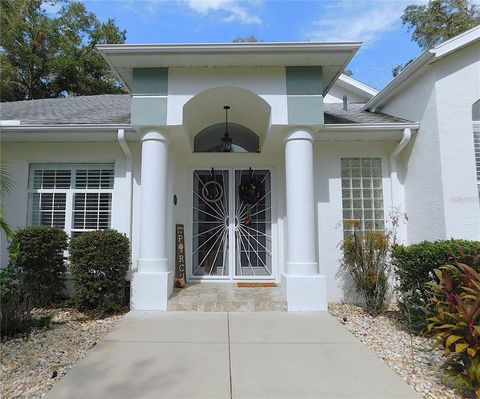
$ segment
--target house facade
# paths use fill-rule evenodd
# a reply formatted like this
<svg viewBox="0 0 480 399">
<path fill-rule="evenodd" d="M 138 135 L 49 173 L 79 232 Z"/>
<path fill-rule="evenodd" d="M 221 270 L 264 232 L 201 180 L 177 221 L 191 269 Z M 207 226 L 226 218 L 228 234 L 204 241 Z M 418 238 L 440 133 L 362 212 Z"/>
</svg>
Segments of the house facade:
<svg viewBox="0 0 480 399">
<path fill-rule="evenodd" d="M 128 235 L 132 244 L 131 303 L 134 310 L 151 311 L 165 310 L 174 285 L 177 225 L 183 226 L 187 280 L 226 283 L 241 281 L 270 281 L 280 283 L 290 311 L 326 311 L 327 302 L 349 298 L 348 284 L 337 277 L 341 240 L 349 232 L 344 220 L 359 219 L 364 229 L 382 230 L 388 227 L 391 212 L 407 212 L 410 220 L 399 228 L 398 239 L 406 244 L 425 239 L 459 238 L 480 239 L 480 212 L 476 176 L 474 130 L 472 108 L 479 97 L 479 30 L 468 41 L 427 67 L 437 70 L 450 61 L 450 71 L 469 80 L 468 95 L 462 96 L 465 87 L 446 82 L 439 72 L 433 73 L 438 81 L 427 89 L 439 93 L 444 83 L 463 100 L 455 102 L 453 114 L 432 128 L 428 121 L 448 108 L 450 101 L 436 94 L 437 107 L 425 106 L 426 114 L 418 115 L 420 96 L 415 97 L 418 106 L 406 107 L 401 97 L 421 84 L 408 79 L 389 95 L 371 88 L 341 73 L 359 48 L 360 42 L 127 45 L 99 45 L 99 50 L 131 94 L 37 100 L 2 104 L 2 161 L 6 161 L 16 186 L 6 205 L 6 214 L 12 227 L 41 224 L 63 227 L 71 236 L 93 229 L 114 228 Z M 467 118 L 456 126 L 455 139 L 448 127 L 438 129 L 453 118 Z M 9 256 L 2 244 L 2 266 Z M 411 73 L 421 80 L 423 71 Z"/>
</svg>

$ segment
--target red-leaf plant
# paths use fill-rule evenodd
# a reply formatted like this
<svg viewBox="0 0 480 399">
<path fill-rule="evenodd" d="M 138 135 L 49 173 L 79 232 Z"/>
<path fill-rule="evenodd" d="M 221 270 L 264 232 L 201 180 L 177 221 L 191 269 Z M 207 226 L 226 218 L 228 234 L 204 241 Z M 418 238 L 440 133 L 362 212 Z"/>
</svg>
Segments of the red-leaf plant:
<svg viewBox="0 0 480 399">
<path fill-rule="evenodd" d="M 455 378 L 456 383 L 474 391 L 477 398 L 480 398 L 480 254 L 473 256 L 465 256 L 461 250 L 462 255 L 454 264 L 441 267 L 434 272 L 439 280 L 438 284 L 433 282 L 429 283 L 433 296 L 432 303 L 435 316 L 428 319 L 429 323 L 427 333 L 438 337 L 435 346 L 443 345 L 444 353 L 447 358 L 446 365 L 446 373 Z"/>
</svg>

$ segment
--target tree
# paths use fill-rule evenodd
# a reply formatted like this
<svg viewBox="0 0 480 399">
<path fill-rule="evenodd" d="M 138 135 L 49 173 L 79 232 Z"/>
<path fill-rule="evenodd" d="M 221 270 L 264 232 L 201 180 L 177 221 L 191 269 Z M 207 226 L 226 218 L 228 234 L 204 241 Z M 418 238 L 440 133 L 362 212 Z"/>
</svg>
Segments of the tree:
<svg viewBox="0 0 480 399">
<path fill-rule="evenodd" d="M 261 42 L 262 40 L 257 39 L 256 36 L 252 35 L 249 36 L 245 37 L 238 37 L 233 40 L 234 43 L 253 42 Z"/>
<path fill-rule="evenodd" d="M 13 181 L 11 176 L 8 171 L 6 164 L 4 162 L 0 162 L 0 228 L 5 234 L 7 238 L 11 238 L 12 231 L 6 219 L 5 208 L 6 198 L 11 194 L 13 187 Z"/>
<path fill-rule="evenodd" d="M 408 30 L 412 32 L 412 39 L 419 44 L 422 49 L 428 49 L 442 42 L 458 35 L 480 24 L 480 8 L 469 0 L 430 0 L 427 4 L 419 5 L 410 5 L 406 7 L 402 16 L 402 20 L 403 24 L 408 26 Z"/>
<path fill-rule="evenodd" d="M 403 64 L 399 64 L 393 67 L 392 69 L 392 73 L 393 77 L 395 77 L 404 69 L 412 62 L 414 61 L 414 59 L 410 59 L 407 63 Z"/>
<path fill-rule="evenodd" d="M 125 43 L 126 32 L 119 29 L 112 18 L 102 23 L 93 13 L 87 11 L 84 5 L 79 1 L 61 0 L 53 0 L 49 3 L 62 5 L 56 16 L 49 16 L 42 7 L 44 0 L 0 0 L 0 21 L 2 28 L 0 32 L 0 64 L 2 73 L 0 79 L 0 101 L 11 101 L 53 97 L 113 93 L 122 92 L 121 86 L 112 73 L 100 54 L 96 51 L 95 46 L 101 43 Z"/>
<path fill-rule="evenodd" d="M 343 74 L 349 77 L 353 77 L 353 71 L 351 69 L 347 68 L 343 71 Z"/>
</svg>

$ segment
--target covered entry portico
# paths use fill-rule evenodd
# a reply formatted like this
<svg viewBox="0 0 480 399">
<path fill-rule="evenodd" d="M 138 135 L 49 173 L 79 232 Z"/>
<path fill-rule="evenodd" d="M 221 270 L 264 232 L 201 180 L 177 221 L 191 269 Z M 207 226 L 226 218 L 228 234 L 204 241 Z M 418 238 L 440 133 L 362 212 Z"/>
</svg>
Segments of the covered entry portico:
<svg viewBox="0 0 480 399">
<path fill-rule="evenodd" d="M 303 45 L 267 44 L 211 45 L 204 48 L 199 45 L 162 45 L 156 46 L 106 45 L 99 48 L 132 91 L 132 125 L 141 138 L 141 187 L 138 262 L 132 278 L 132 309 L 144 311 L 167 310 L 167 301 L 173 291 L 175 248 L 173 244 L 174 224 L 184 224 L 186 257 L 189 279 L 230 281 L 237 280 L 270 280 L 280 283 L 290 311 L 326 311 L 326 278 L 319 273 L 316 233 L 313 145 L 315 133 L 323 126 L 323 95 L 359 47 L 359 43 L 307 43 Z M 258 197 L 249 203 L 242 195 L 242 186 L 255 185 Z M 231 152 L 222 149 L 226 131 L 232 140 Z M 255 141 L 249 132 L 257 136 L 258 148 L 251 146 Z M 229 106 L 227 123 L 225 119 L 225 106 Z"/>
</svg>

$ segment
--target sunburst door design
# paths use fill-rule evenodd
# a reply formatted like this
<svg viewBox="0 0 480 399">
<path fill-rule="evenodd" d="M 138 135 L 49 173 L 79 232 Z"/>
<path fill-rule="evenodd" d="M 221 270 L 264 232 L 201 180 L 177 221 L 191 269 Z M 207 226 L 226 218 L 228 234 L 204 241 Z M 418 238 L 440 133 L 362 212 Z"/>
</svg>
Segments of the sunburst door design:
<svg viewBox="0 0 480 399">
<path fill-rule="evenodd" d="M 270 170 L 258 170 L 244 169 L 242 170 L 197 170 L 193 172 L 193 195 L 192 276 L 202 278 L 267 278 L 272 276 L 271 185 Z"/>
</svg>

